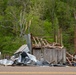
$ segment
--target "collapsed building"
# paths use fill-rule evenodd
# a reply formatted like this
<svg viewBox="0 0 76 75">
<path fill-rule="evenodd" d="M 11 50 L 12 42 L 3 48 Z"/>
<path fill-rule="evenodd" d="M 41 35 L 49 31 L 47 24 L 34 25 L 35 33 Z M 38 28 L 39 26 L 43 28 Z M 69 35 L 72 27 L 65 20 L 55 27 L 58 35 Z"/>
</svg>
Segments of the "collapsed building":
<svg viewBox="0 0 76 75">
<path fill-rule="evenodd" d="M 37 60 L 41 61 L 42 59 L 50 63 L 51 64 L 56 64 L 54 65 L 61 64 L 65 64 L 66 62 L 66 48 L 63 47 L 65 46 L 63 46 L 58 43 L 52 42 L 54 43 L 50 43 L 45 39 L 41 38 L 32 36 L 29 34 L 27 35 L 25 35 L 26 41 L 32 55 L 33 54 L 37 59 Z"/>
<path fill-rule="evenodd" d="M 26 65 L 30 66 L 28 65 L 33 66 L 64 66 L 68 65 L 71 66 L 75 66 L 76 64 L 76 55 L 75 57 L 67 52 L 66 53 L 66 48 L 62 45 L 56 42 L 50 43 L 45 39 L 37 37 L 32 36 L 29 34 L 27 35 L 25 35 L 27 45 L 26 43 L 26 45 L 22 45 L 13 55 L 10 59 L 11 60 L 4 59 L 0 60 L 0 64 L 3 65 Z"/>
</svg>

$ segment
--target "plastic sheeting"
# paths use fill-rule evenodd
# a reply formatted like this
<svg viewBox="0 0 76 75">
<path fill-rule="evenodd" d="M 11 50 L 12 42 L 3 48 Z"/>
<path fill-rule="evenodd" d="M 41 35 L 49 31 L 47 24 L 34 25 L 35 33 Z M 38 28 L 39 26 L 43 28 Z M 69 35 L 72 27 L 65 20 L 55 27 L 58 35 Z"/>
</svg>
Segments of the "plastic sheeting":
<svg viewBox="0 0 76 75">
<path fill-rule="evenodd" d="M 13 64 L 13 61 L 12 60 L 2 59 L 4 60 L 0 60 L 0 65 L 2 65 L 7 66 L 5 65 L 9 66 Z"/>
<path fill-rule="evenodd" d="M 11 58 L 11 59 L 14 63 L 16 65 L 21 64 L 26 65 L 30 64 L 28 65 L 34 64 L 32 63 L 33 61 L 35 65 L 36 62 L 37 64 L 37 60 L 35 56 L 23 51 L 24 52 L 20 53 L 18 51 L 18 56 L 16 57 L 17 54 L 14 54 Z"/>
</svg>

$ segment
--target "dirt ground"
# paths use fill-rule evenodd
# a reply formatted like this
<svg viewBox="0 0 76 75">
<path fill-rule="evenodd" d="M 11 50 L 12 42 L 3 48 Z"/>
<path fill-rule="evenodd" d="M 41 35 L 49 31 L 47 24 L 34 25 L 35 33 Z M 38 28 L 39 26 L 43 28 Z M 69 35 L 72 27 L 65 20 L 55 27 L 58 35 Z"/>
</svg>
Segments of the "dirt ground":
<svg viewBox="0 0 76 75">
<path fill-rule="evenodd" d="M 76 75 L 76 67 L 32 67 L 28 66 L 30 67 L 24 66 L 13 66 L 15 67 L 9 66 L 0 66 L 0 75 Z"/>
</svg>

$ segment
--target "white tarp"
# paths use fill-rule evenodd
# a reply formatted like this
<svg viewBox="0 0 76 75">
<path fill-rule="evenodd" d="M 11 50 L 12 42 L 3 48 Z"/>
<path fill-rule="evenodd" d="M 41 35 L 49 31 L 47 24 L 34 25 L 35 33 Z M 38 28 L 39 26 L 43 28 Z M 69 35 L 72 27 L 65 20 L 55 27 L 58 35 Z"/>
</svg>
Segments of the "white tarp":
<svg viewBox="0 0 76 75">
<path fill-rule="evenodd" d="M 4 65 L 7 66 L 5 65 L 9 66 L 13 64 L 13 61 L 5 59 L 1 60 L 0 61 L 0 65 Z"/>
<path fill-rule="evenodd" d="M 22 64 L 28 64 L 28 63 L 31 64 L 32 60 L 33 62 L 37 62 L 37 60 L 36 57 L 33 55 L 28 53 L 29 52 L 29 49 L 27 45 L 23 45 L 18 49 L 11 58 L 12 61 L 15 62 L 16 64 L 21 64 L 22 63 Z M 30 62 L 30 63 L 29 62 Z"/>
<path fill-rule="evenodd" d="M 31 60 L 35 62 L 37 62 L 37 60 L 35 56 L 28 53 L 27 54 L 30 59 Z"/>
</svg>

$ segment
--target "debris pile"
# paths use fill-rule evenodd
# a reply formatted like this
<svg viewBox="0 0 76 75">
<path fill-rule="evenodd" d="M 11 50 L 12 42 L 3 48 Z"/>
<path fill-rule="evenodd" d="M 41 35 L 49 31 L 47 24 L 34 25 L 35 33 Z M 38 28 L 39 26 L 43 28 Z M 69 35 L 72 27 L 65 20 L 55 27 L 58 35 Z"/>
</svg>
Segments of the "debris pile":
<svg viewBox="0 0 76 75">
<path fill-rule="evenodd" d="M 66 55 L 67 65 L 72 66 L 76 66 L 76 55 L 74 56 L 67 52 L 66 51 Z"/>
<path fill-rule="evenodd" d="M 35 56 L 29 53 L 30 51 L 27 45 L 22 45 L 14 54 L 10 59 L 11 60 L 5 59 L 0 60 L 0 65 L 9 66 L 22 65 L 27 66 L 25 65 L 30 66 L 35 66 L 33 65 L 42 66 L 47 65 L 48 67 L 49 63 L 43 60 L 41 61 L 37 60 Z"/>
<path fill-rule="evenodd" d="M 18 65 L 23 65 L 27 66 L 25 65 L 30 66 L 66 66 L 67 65 L 72 66 L 76 66 L 76 56 L 74 56 L 70 54 L 67 52 L 66 51 L 66 50 L 63 45 L 60 44 L 56 42 L 57 43 L 53 42 L 55 43 L 50 43 L 45 39 L 31 36 L 33 37 L 30 37 L 30 35 L 25 36 L 27 37 L 27 41 L 26 39 L 27 45 L 22 45 L 14 54 L 9 60 L 7 59 L 2 59 L 0 60 L 0 64 L 5 66 L 8 65 L 8 66 L 13 65 L 13 66 Z"/>
<path fill-rule="evenodd" d="M 11 58 L 10 60 L 5 59 L 1 60 L 0 59 L 0 64 L 3 65 L 23 65 L 21 64 L 25 65 L 32 64 L 32 62 L 37 62 L 36 57 L 28 53 L 29 51 L 29 49 L 27 45 L 22 45 L 14 54 Z"/>
<path fill-rule="evenodd" d="M 34 48 L 33 50 L 33 54 L 34 55 L 30 54 L 30 51 L 27 45 L 22 45 L 14 54 L 8 61 L 8 59 L 4 59 L 0 60 L 0 64 L 6 66 L 11 66 L 12 65 L 13 66 L 18 65 L 33 66 L 67 66 L 65 65 L 72 66 L 76 66 L 76 56 L 74 56 L 70 54 L 67 52 L 65 53 L 64 51 L 66 50 L 60 50 L 62 49 L 58 50 L 60 49 L 56 50 L 54 48 L 52 49 L 44 48 L 43 53 L 44 51 L 43 55 L 44 54 L 43 56 L 42 53 L 40 49 L 38 48 L 39 49 L 35 48 Z M 65 56 L 66 55 L 66 57 L 64 56 L 62 56 L 64 52 Z M 38 51 L 36 53 L 35 55 L 35 53 L 35 51 Z M 40 50 L 41 53 L 39 53 Z M 40 55 L 41 54 L 41 56 L 37 56 Z M 35 50 L 34 52 L 34 49 L 35 49 Z"/>
<path fill-rule="evenodd" d="M 62 64 L 66 63 L 66 50 L 63 46 L 58 43 L 53 42 L 55 43 L 50 43 L 45 39 L 36 37 L 32 37 L 32 53 L 35 57 L 36 55 L 37 60 L 41 61 L 42 58 L 49 63 L 51 64 L 49 65 L 57 65 L 59 64 L 64 65 Z"/>
<path fill-rule="evenodd" d="M 22 45 L 14 54 L 11 58 L 11 59 L 14 63 L 11 65 L 34 65 L 37 61 L 36 57 L 29 53 L 30 51 L 27 45 Z"/>
<path fill-rule="evenodd" d="M 32 36 L 32 54 L 35 55 L 38 60 L 42 60 L 40 59 L 42 58 L 51 64 L 56 65 L 58 65 L 60 62 L 60 64 L 64 64 L 70 66 L 76 66 L 76 56 L 71 55 L 70 53 L 66 52 L 66 50 L 63 45 L 56 42 L 50 43 L 45 39 L 37 37 Z"/>
<path fill-rule="evenodd" d="M 55 43 L 50 43 L 45 39 L 36 37 L 32 37 L 32 48 L 61 48 L 62 50 L 63 46 L 62 46 L 58 43 L 53 42 Z"/>
</svg>

